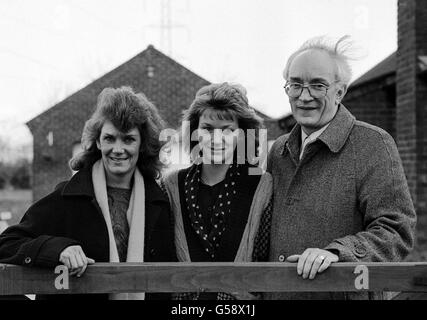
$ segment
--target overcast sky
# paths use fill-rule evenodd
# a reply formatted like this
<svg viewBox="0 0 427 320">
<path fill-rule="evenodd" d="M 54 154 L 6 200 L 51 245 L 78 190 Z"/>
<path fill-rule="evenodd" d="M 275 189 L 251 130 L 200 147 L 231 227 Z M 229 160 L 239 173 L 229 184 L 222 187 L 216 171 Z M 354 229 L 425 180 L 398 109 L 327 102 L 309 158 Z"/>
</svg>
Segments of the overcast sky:
<svg viewBox="0 0 427 320">
<path fill-rule="evenodd" d="M 171 28 L 168 36 L 165 28 L 160 28 L 162 17 L 167 17 L 168 0 L 38 0 L 0 0 L 0 137 L 6 137 L 15 144 L 31 140 L 30 132 L 23 124 L 61 100 L 134 56 L 151 44 L 210 82 L 234 81 L 246 86 L 251 105 L 270 116 L 277 117 L 291 112 L 283 89 L 282 71 L 288 56 L 308 38 L 319 35 L 339 36 L 350 34 L 358 47 L 357 54 L 360 60 L 353 62 L 354 80 L 397 49 L 397 0 L 169 0 Z"/>
</svg>

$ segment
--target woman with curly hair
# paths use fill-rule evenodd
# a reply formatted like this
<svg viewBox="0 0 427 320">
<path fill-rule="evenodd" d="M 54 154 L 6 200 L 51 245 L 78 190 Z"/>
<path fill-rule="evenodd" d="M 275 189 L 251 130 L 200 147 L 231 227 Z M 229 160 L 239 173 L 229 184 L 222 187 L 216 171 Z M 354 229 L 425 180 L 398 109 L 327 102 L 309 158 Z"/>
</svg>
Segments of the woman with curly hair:
<svg viewBox="0 0 427 320">
<path fill-rule="evenodd" d="M 58 185 L 56 190 L 30 207 L 19 224 L 8 228 L 0 237 L 0 262 L 37 267 L 52 267 L 63 263 L 70 271 L 70 275 L 82 276 L 88 265 L 97 262 L 135 262 L 176 261 L 173 232 L 173 222 L 167 198 L 154 180 L 160 176 L 162 165 L 159 159 L 159 153 L 162 146 L 158 138 L 164 125 L 154 105 L 141 93 L 136 94 L 128 87 L 104 89 L 98 97 L 96 110 L 86 123 L 82 135 L 82 143 L 83 151 L 70 160 L 70 167 L 78 172 L 69 180 Z M 144 293 L 122 294 L 110 295 L 110 299 L 144 299 Z M 161 298 L 156 294 L 151 294 L 149 298 Z"/>
<path fill-rule="evenodd" d="M 188 168 L 170 173 L 164 178 L 163 185 L 168 194 L 175 219 L 175 244 L 179 261 L 188 262 L 247 262 L 257 260 L 266 260 L 266 257 L 260 257 L 257 252 L 268 252 L 265 248 L 261 249 L 262 244 L 257 239 L 258 246 L 254 247 L 261 219 L 268 219 L 269 205 L 272 192 L 272 178 L 269 173 L 262 173 L 253 161 L 258 157 L 259 131 L 262 126 L 262 120 L 249 105 L 245 90 L 241 85 L 225 83 L 207 85 L 200 89 L 188 110 L 184 111 L 184 131 L 190 139 L 186 139 L 193 164 Z M 174 295 L 176 299 L 205 299 L 214 300 L 242 298 L 249 299 L 250 295 L 239 293 L 209 293 L 186 293 Z"/>
</svg>

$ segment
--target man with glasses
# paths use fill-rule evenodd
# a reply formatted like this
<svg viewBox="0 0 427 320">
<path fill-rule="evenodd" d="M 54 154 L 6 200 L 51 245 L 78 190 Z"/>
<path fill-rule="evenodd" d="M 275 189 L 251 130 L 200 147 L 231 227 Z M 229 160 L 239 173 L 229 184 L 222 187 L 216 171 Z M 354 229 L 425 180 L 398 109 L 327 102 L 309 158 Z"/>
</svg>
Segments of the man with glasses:
<svg viewBox="0 0 427 320">
<path fill-rule="evenodd" d="M 273 145 L 268 158 L 268 171 L 272 173 L 274 184 L 274 201 L 271 219 L 269 261 L 285 261 L 297 263 L 297 274 L 305 279 L 314 279 L 317 274 L 323 272 L 334 262 L 362 262 L 401 261 L 413 247 L 416 216 L 396 144 L 391 136 L 382 129 L 357 120 L 341 103 L 351 78 L 351 71 L 346 54 L 346 36 L 331 46 L 325 38 L 316 38 L 308 41 L 290 57 L 284 70 L 285 88 L 297 124 L 290 133 L 279 138 Z M 269 294 L 272 299 L 311 299 L 381 298 L 378 293 L 353 294 L 339 292 L 323 293 L 287 293 Z M 260 230 L 267 230 L 264 225 Z"/>
</svg>

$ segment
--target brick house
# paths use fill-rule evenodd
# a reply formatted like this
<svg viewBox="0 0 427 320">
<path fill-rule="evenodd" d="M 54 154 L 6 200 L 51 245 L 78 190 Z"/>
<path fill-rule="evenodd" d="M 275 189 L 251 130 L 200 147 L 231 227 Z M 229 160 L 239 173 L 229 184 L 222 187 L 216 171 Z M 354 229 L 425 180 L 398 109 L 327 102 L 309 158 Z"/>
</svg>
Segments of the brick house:
<svg viewBox="0 0 427 320">
<path fill-rule="evenodd" d="M 106 87 L 119 87 L 125 85 L 130 86 L 137 92 L 143 92 L 157 107 L 169 128 L 179 128 L 182 111 L 190 105 L 197 90 L 210 83 L 151 46 L 128 61 L 86 86 L 31 120 L 27 124 L 33 136 L 33 201 L 37 200 L 52 191 L 58 182 L 69 179 L 72 173 L 68 166 L 68 162 L 74 151 L 80 146 L 81 133 L 85 122 L 92 114 L 98 94 Z M 267 128 L 273 128 L 268 132 L 269 139 L 275 139 L 278 135 L 274 120 L 258 111 L 258 113 L 265 121 Z"/>
</svg>

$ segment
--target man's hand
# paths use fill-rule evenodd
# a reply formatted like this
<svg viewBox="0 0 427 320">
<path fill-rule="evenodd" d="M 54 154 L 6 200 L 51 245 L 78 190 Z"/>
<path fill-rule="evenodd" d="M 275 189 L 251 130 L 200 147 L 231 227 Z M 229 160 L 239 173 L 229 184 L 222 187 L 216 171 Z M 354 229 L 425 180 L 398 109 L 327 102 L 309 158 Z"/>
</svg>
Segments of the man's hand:
<svg viewBox="0 0 427 320">
<path fill-rule="evenodd" d="M 288 262 L 298 262 L 297 271 L 298 275 L 302 275 L 305 280 L 308 276 L 310 279 L 314 279 L 317 273 L 321 273 L 329 267 L 331 263 L 336 262 L 340 259 L 338 256 L 326 250 L 315 248 L 306 249 L 302 255 L 293 255 L 289 256 L 286 260 Z"/>
<path fill-rule="evenodd" d="M 77 275 L 78 278 L 86 271 L 87 265 L 95 263 L 93 259 L 86 257 L 80 245 L 76 245 L 74 246 L 70 246 L 63 250 L 60 255 L 59 260 L 62 263 L 70 270 L 70 276 Z"/>
</svg>

